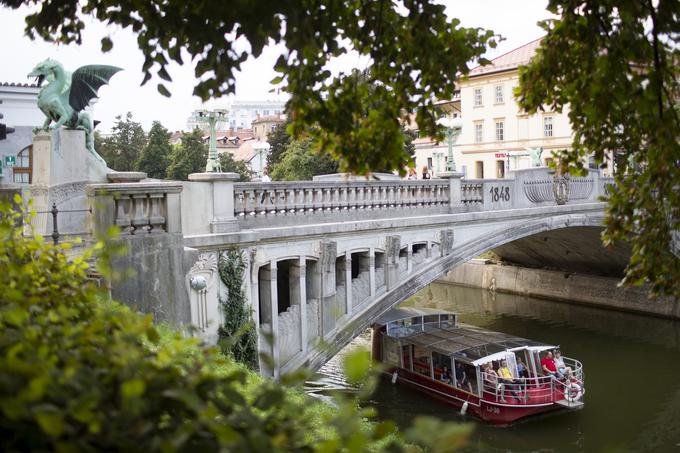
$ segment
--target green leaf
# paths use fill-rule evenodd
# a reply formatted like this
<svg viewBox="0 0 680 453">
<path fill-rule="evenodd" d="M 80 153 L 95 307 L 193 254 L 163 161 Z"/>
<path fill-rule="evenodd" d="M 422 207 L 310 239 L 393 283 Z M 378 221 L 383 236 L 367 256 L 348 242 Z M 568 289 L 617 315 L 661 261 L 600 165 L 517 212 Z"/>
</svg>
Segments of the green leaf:
<svg viewBox="0 0 680 453">
<path fill-rule="evenodd" d="M 105 37 L 101 39 L 101 49 L 104 53 L 108 52 L 112 49 L 113 45 L 113 43 L 110 37 Z"/>
<path fill-rule="evenodd" d="M 50 436 L 54 437 L 58 437 L 62 434 L 63 430 L 63 421 L 61 415 L 55 410 L 44 410 L 35 413 L 36 420 L 43 431 Z"/>
<path fill-rule="evenodd" d="M 134 379 L 124 382 L 121 386 L 121 392 L 124 398 L 127 399 L 138 397 L 143 395 L 146 387 L 146 385 L 144 381 L 140 379 Z"/>
<path fill-rule="evenodd" d="M 171 94 L 164 85 L 159 83 L 157 86 L 157 89 L 160 94 L 166 97 L 170 97 L 171 95 Z"/>
<path fill-rule="evenodd" d="M 349 382 L 355 383 L 360 382 L 365 379 L 370 369 L 371 359 L 369 351 L 361 349 L 359 349 L 347 354 L 343 359 L 343 368 Z"/>
</svg>

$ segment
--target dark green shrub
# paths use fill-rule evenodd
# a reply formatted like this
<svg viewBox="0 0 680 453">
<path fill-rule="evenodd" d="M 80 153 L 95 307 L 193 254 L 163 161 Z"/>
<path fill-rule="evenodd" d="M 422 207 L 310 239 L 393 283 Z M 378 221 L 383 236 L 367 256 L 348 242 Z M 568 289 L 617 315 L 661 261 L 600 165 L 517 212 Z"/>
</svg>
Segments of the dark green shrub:
<svg viewBox="0 0 680 453">
<path fill-rule="evenodd" d="M 352 400 L 340 400 L 337 410 L 314 402 L 299 391 L 250 373 L 214 348 L 203 348 L 195 341 L 163 328 L 161 336 L 149 316 L 143 316 L 107 299 L 86 276 L 91 251 L 69 261 L 63 252 L 68 245 L 54 246 L 39 238 L 24 238 L 8 203 L 0 204 L 0 451 L 7 451 L 229 451 L 250 452 L 323 451 L 405 450 L 391 423 L 366 423 L 364 419 L 369 412 L 358 409 Z M 428 432 L 417 429 L 410 439 L 428 444 Z M 283 376 L 282 381 L 298 384 L 302 373 L 297 376 Z M 367 367 L 361 366 L 353 375 L 361 376 Z"/>
</svg>

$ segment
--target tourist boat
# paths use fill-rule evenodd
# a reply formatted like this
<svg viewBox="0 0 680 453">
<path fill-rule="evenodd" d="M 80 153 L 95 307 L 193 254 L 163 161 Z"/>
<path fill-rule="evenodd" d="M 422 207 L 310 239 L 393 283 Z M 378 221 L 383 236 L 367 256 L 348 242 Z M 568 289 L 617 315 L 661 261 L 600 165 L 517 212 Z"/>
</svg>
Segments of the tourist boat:
<svg viewBox="0 0 680 453">
<path fill-rule="evenodd" d="M 462 414 L 468 414 L 495 425 L 508 425 L 526 418 L 558 410 L 576 410 L 582 408 L 585 389 L 582 363 L 574 359 L 563 357 L 565 368 L 555 376 L 543 373 L 540 361 L 550 352 L 555 353 L 559 347 L 458 323 L 458 316 L 454 313 L 428 309 L 400 308 L 392 310 L 379 318 L 373 328 L 372 342 L 374 359 L 384 364 L 383 371 L 395 382 L 403 383 L 436 399 L 459 408 Z M 514 379 L 502 379 L 496 374 L 504 361 Z M 518 376 L 517 364 L 520 360 L 525 366 L 524 376 Z"/>
</svg>

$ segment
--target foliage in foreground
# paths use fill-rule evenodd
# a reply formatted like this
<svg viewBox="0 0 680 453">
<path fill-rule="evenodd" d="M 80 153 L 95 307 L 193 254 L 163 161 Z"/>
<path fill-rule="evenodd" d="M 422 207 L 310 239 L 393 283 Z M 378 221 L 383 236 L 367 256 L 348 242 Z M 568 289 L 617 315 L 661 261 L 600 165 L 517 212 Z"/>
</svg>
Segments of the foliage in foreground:
<svg viewBox="0 0 680 453">
<path fill-rule="evenodd" d="M 584 157 L 593 154 L 596 164 L 603 164 L 612 152 L 618 156 L 616 182 L 610 193 L 603 238 L 606 246 L 616 241 L 628 241 L 632 251 L 624 282 L 634 284 L 651 283 L 653 293 L 670 295 L 680 298 L 680 158 L 680 100 L 678 35 L 680 28 L 680 4 L 677 0 L 641 1 L 610 0 L 594 2 L 578 0 L 550 0 L 548 9 L 559 18 L 545 21 L 543 25 L 547 33 L 532 63 L 520 71 L 519 103 L 529 114 L 547 106 L 559 109 L 569 105 L 569 118 L 574 131 L 573 148 L 559 157 L 564 171 L 577 172 L 583 168 Z"/>
<path fill-rule="evenodd" d="M 341 400 L 337 409 L 327 411 L 295 391 L 249 373 L 213 348 L 202 348 L 197 341 L 172 332 L 161 335 L 150 318 L 108 301 L 87 277 L 89 253 L 69 261 L 63 253 L 69 245 L 52 246 L 39 237 L 23 238 L 20 214 L 11 214 L 7 202 L 0 208 L 0 329 L 0 448 L 4 451 L 50 450 L 67 451 L 262 451 L 350 451 L 378 450 L 403 451 L 417 448 L 405 446 L 391 423 L 367 424 L 361 421 L 369 412 L 357 409 L 352 400 Z M 457 445 L 465 434 L 466 428 L 431 432 L 433 420 L 417 423 L 407 438 L 431 447 L 435 438 L 445 446 Z M 364 353 L 358 364 L 348 368 L 355 379 L 365 377 L 367 357 Z M 284 382 L 297 383 L 303 375 L 283 377 Z"/>
</svg>

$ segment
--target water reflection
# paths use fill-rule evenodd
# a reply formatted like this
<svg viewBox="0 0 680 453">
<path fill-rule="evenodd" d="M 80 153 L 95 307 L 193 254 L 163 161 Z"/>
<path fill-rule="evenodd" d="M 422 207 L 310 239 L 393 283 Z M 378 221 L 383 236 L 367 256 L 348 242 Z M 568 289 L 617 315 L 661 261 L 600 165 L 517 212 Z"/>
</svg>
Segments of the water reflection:
<svg viewBox="0 0 680 453">
<path fill-rule="evenodd" d="M 507 428 L 495 428 L 478 422 L 468 451 L 559 452 L 680 451 L 680 322 L 609 311 L 583 306 L 497 293 L 436 283 L 429 286 L 409 300 L 404 305 L 446 309 L 460 313 L 463 322 L 552 344 L 559 344 L 565 354 L 584 362 L 587 392 L 584 410 L 536 419 Z M 382 416 L 394 419 L 405 427 L 412 417 L 421 414 L 433 415 L 444 419 L 461 420 L 454 409 L 432 400 L 403 386 L 395 386 L 383 380 L 372 400 Z M 336 368 L 331 374 L 340 372 Z"/>
</svg>

